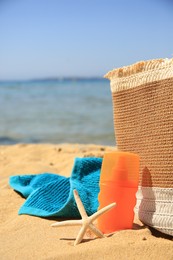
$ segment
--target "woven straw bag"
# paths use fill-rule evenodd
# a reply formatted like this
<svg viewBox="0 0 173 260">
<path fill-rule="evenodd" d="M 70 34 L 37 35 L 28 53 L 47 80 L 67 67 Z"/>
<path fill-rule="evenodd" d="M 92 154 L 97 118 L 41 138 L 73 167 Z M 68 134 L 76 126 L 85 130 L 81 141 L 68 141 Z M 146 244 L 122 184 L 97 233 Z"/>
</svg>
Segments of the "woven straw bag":
<svg viewBox="0 0 173 260">
<path fill-rule="evenodd" d="M 140 155 L 140 181 L 137 196 L 137 203 L 135 209 L 138 214 L 140 220 L 146 224 L 162 232 L 173 236 L 173 59 L 158 59 L 138 63 L 108 72 L 105 76 L 110 80 L 113 104 L 114 125 L 117 144 L 118 149 L 122 151 L 127 151 L 136 153 Z"/>
</svg>

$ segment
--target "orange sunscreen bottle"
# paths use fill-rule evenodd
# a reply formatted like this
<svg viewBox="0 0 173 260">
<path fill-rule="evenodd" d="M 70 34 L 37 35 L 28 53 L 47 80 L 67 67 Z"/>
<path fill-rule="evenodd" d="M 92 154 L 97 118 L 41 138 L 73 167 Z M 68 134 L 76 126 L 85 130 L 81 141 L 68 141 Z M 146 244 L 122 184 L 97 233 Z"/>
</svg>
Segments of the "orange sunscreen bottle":
<svg viewBox="0 0 173 260">
<path fill-rule="evenodd" d="M 118 152 L 111 152 L 105 153 L 103 160 L 101 171 L 100 180 L 100 192 L 98 196 L 99 204 L 99 209 L 104 207 L 111 203 L 116 202 L 116 206 L 112 209 L 98 218 L 98 228 L 104 233 L 111 233 L 118 230 L 127 229 L 131 229 L 133 224 L 134 216 L 134 209 L 136 202 L 136 193 L 138 188 L 139 176 L 139 156 L 135 154 L 126 152 Z"/>
</svg>

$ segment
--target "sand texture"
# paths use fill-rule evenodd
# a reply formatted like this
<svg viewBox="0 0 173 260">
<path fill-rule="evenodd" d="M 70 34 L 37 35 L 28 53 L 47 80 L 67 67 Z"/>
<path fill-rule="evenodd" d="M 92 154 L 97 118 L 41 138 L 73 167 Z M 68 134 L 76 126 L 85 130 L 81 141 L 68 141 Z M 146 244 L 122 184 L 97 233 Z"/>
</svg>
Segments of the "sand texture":
<svg viewBox="0 0 173 260">
<path fill-rule="evenodd" d="M 105 151 L 113 150 L 116 148 L 94 145 L 62 144 L 57 145 L 43 144 L 29 145 L 23 144 L 8 146 L 0 146 L 0 259 L 5 260 L 18 259 L 16 260 L 39 259 L 71 259 L 75 260 L 82 259 L 98 259 L 102 260 L 107 259 L 148 259 L 153 260 L 158 259 L 169 260 L 173 259 L 173 242 L 172 238 L 154 231 L 143 225 L 140 221 L 136 219 L 132 230 L 124 230 L 116 232 L 105 238 L 97 238 L 93 237 L 88 233 L 82 243 L 74 247 L 74 241 L 80 228 L 79 226 L 73 227 L 52 228 L 50 225 L 55 222 L 55 220 L 23 215 L 19 216 L 18 211 L 25 199 L 11 189 L 8 183 L 9 176 L 23 174 L 34 174 L 46 172 L 57 173 L 68 177 L 71 173 L 75 157 L 86 157 L 91 156 L 102 157 Z"/>
</svg>

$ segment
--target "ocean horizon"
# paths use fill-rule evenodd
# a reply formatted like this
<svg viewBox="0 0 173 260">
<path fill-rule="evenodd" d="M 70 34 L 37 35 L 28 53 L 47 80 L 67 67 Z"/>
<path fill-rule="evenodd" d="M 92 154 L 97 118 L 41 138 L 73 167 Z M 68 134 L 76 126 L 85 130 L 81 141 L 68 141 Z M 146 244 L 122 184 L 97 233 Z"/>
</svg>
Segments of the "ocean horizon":
<svg viewBox="0 0 173 260">
<path fill-rule="evenodd" d="M 61 77 L 57 78 L 50 78 L 19 80 L 1 80 L 0 83 L 0 145 L 23 143 L 72 143 L 110 145 L 115 145 L 113 123 L 112 100 L 109 81 L 103 78 L 97 77 Z"/>
<path fill-rule="evenodd" d="M 57 77 L 37 77 L 22 79 L 0 79 L 0 84 L 6 83 L 4 84 L 11 83 L 23 83 L 40 82 L 47 82 L 47 81 L 51 82 L 69 81 L 106 81 L 108 80 L 103 77 L 97 76 L 61 76 Z"/>
</svg>

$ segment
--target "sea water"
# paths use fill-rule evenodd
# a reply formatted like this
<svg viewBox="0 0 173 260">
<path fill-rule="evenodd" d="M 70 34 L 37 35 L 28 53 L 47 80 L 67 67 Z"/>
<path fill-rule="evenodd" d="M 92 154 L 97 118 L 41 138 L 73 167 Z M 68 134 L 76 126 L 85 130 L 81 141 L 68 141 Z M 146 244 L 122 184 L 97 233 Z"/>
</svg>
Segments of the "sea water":
<svg viewBox="0 0 173 260">
<path fill-rule="evenodd" d="M 105 145 L 115 145 L 114 131 L 113 126 L 112 100 L 109 81 L 102 79 L 51 79 L 49 80 L 40 80 L 0 82 L 0 144 L 31 143 L 76 143 L 89 144 L 89 143 Z"/>
</svg>

